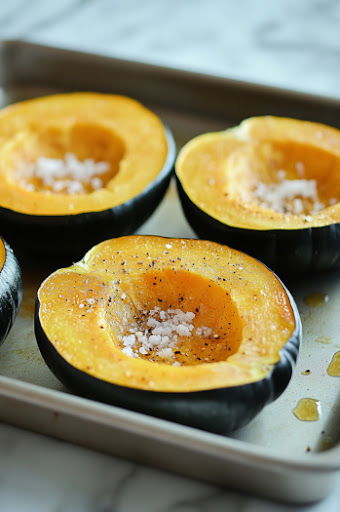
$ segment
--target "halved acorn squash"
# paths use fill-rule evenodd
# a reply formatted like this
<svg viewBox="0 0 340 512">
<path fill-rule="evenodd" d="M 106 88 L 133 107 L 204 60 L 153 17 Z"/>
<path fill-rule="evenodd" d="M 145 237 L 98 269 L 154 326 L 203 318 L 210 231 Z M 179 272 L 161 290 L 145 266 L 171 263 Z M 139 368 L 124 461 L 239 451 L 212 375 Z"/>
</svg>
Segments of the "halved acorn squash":
<svg viewBox="0 0 340 512">
<path fill-rule="evenodd" d="M 340 267 L 340 131 L 321 124 L 290 119 L 266 116 L 245 120 L 237 127 L 221 132 L 202 135 L 192 140 L 181 150 L 176 163 L 177 182 L 183 209 L 188 221 L 199 236 L 235 247 L 257 257 L 275 271 L 290 273 L 336 269 Z"/>
<path fill-rule="evenodd" d="M 7 336 L 12 326 L 17 314 L 22 298 L 22 282 L 21 271 L 17 260 L 12 250 L 6 242 L 0 237 L 0 346 Z"/>
<path fill-rule="evenodd" d="M 80 92 L 43 97 L 12 105 L 0 111 L 0 228 L 9 240 L 15 232 L 12 244 L 20 244 L 38 253 L 67 253 L 79 257 L 95 243 L 112 236 L 118 236 L 132 233 L 151 215 L 164 195 L 169 182 L 175 155 L 175 148 L 172 136 L 155 114 L 133 99 L 117 95 Z M 94 180 L 87 179 L 85 165 L 90 165 L 90 172 L 98 172 L 101 165 L 100 174 L 93 174 Z M 67 158 L 72 160 L 70 164 L 64 163 Z"/>
<path fill-rule="evenodd" d="M 281 394 L 290 380 L 301 337 L 301 323 L 294 301 L 279 279 L 260 262 L 229 247 L 206 241 L 145 236 L 131 236 L 106 241 L 92 248 L 81 261 L 70 267 L 57 270 L 44 281 L 38 291 L 35 319 L 35 331 L 40 350 L 48 366 L 69 389 L 84 396 L 185 424 L 221 433 L 227 433 L 249 422 L 263 407 Z"/>
</svg>

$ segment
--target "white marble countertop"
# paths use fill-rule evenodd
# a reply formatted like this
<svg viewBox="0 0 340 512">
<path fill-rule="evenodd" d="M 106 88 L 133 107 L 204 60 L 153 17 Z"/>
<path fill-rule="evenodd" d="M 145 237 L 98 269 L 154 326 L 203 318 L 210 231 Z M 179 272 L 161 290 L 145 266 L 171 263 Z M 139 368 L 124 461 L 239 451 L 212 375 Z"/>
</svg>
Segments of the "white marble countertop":
<svg viewBox="0 0 340 512">
<path fill-rule="evenodd" d="M 340 3 L 335 0 L 284 0 L 255 2 L 251 0 L 226 1 L 222 0 L 199 1 L 153 0 L 146 2 L 131 0 L 61 0 L 52 3 L 41 0 L 2 0 L 0 7 L 0 39 L 23 38 L 67 47 L 87 49 L 107 54 L 271 84 L 325 95 L 340 96 L 338 84 L 340 79 Z M 292 507 L 228 491 L 101 454 L 6 425 L 0 425 L 0 512 L 76 512 L 80 511 L 145 512 L 171 511 L 175 512 L 274 511 L 298 510 L 305 512 L 338 512 L 340 500 L 340 474 L 333 493 L 322 503 L 303 507 Z"/>
</svg>

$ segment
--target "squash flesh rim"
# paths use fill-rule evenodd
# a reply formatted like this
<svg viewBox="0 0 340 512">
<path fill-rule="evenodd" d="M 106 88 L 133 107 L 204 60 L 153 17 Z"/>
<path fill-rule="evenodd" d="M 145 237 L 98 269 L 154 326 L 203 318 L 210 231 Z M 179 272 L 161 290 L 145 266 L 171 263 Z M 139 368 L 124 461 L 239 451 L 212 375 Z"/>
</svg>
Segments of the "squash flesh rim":
<svg viewBox="0 0 340 512">
<path fill-rule="evenodd" d="M 7 253 L 5 244 L 2 238 L 0 236 L 0 272 L 1 272 L 5 264 L 7 256 Z"/>
<path fill-rule="evenodd" d="M 251 135 L 254 124 L 259 125 L 263 123 L 265 132 L 267 123 L 270 127 L 274 122 L 283 123 L 281 140 L 285 140 L 284 133 L 286 124 L 289 135 L 289 123 L 293 124 L 292 132 L 297 133 L 299 126 L 306 128 L 310 132 L 314 129 L 316 134 L 325 133 L 324 140 L 317 138 L 313 141 L 320 150 L 336 153 L 340 160 L 340 131 L 322 124 L 267 116 L 258 118 L 251 118 L 242 122 L 239 126 L 220 132 L 215 132 L 199 135 L 186 144 L 179 153 L 176 164 L 176 175 L 185 193 L 190 200 L 194 204 L 209 216 L 221 223 L 231 227 L 259 231 L 278 230 L 296 230 L 314 227 L 323 227 L 340 222 L 340 201 L 334 205 L 326 208 L 312 215 L 290 215 L 280 214 L 268 208 L 261 208 L 253 203 L 250 207 L 237 200 L 224 196 L 219 180 L 214 186 L 208 186 L 209 178 L 214 181 L 214 171 L 207 172 L 208 178 L 200 171 L 194 176 L 192 171 L 187 170 L 187 161 L 196 153 L 200 152 L 201 145 L 210 144 L 220 145 L 224 141 L 234 141 L 241 145 L 256 142 L 256 137 Z M 308 137 L 302 137 L 301 142 L 311 142 Z M 271 139 L 280 141 L 280 133 L 276 136 Z M 330 140 L 328 145 L 327 136 Z"/>
<path fill-rule="evenodd" d="M 284 335 L 276 339 L 276 344 L 266 355 L 264 347 L 259 348 L 258 353 L 250 348 L 255 343 L 247 341 L 241 343 L 239 350 L 225 361 L 214 363 L 200 364 L 196 366 L 185 366 L 177 367 L 167 364 L 149 362 L 141 359 L 131 358 L 122 353 L 120 349 L 112 350 L 112 341 L 108 329 L 98 328 L 104 316 L 99 312 L 96 326 L 92 323 L 87 324 L 87 329 L 91 328 L 95 334 L 92 338 L 99 347 L 97 355 L 93 355 L 97 349 L 87 345 L 87 349 L 94 351 L 87 361 L 100 359 L 99 364 L 87 365 L 86 361 L 77 359 L 77 349 L 66 341 L 59 342 L 64 333 L 61 327 L 57 336 L 59 341 L 56 345 L 52 337 L 56 337 L 51 331 L 46 309 L 46 297 L 43 293 L 50 280 L 63 274 L 73 273 L 87 278 L 92 277 L 99 282 L 105 282 L 108 278 L 105 272 L 91 269 L 89 262 L 94 255 L 112 241 L 102 243 L 89 251 L 81 262 L 67 269 L 60 269 L 47 278 L 41 286 L 38 293 L 39 307 L 39 318 L 41 326 L 50 342 L 60 355 L 72 366 L 96 378 L 115 384 L 133 388 L 167 392 L 187 392 L 237 386 L 261 380 L 270 374 L 273 367 L 280 359 L 280 351 L 296 331 L 298 322 L 294 308 L 284 288 L 276 277 L 265 267 L 255 260 L 241 253 L 241 261 L 246 261 L 255 267 L 260 266 L 260 270 L 275 285 L 281 300 L 285 301 L 286 312 L 289 318 Z M 196 241 L 204 249 L 219 246 L 212 242 Z M 164 245 L 167 240 L 174 244 L 173 239 L 165 239 L 158 237 L 147 237 L 158 240 L 160 245 Z M 236 256 L 237 252 L 225 247 L 221 251 L 230 252 Z M 126 239 L 140 239 L 144 237 L 122 237 Z M 191 248 L 193 240 L 187 240 Z M 110 359 L 109 363 L 104 361 L 105 357 Z M 54 318 L 54 325 L 58 320 Z"/>
<path fill-rule="evenodd" d="M 141 193 L 160 177 L 163 172 L 167 173 L 173 159 L 174 148 L 170 133 L 165 128 L 157 115 L 147 109 L 135 100 L 117 95 L 111 95 L 95 93 L 69 93 L 58 95 L 54 95 L 27 101 L 12 105 L 0 111 L 0 142 L 4 145 L 10 138 L 12 132 L 6 133 L 4 126 L 13 118 L 12 124 L 21 121 L 25 128 L 25 116 L 28 116 L 27 125 L 32 119 L 36 123 L 37 115 L 47 115 L 50 107 L 55 109 L 58 104 L 77 102 L 84 111 L 82 116 L 76 117 L 76 121 L 83 120 L 104 126 L 109 130 L 113 129 L 128 147 L 126 153 L 120 163 L 119 171 L 102 189 L 86 194 L 73 195 L 57 194 L 46 194 L 38 192 L 31 192 L 19 187 L 14 187 L 4 180 L 0 180 L 0 207 L 27 215 L 40 216 L 53 216 L 74 215 L 84 213 L 105 211 L 125 203 Z M 110 121 L 110 113 L 104 114 L 105 107 L 114 111 L 116 102 L 122 102 L 128 113 L 132 113 L 138 118 L 143 133 L 140 140 L 133 140 L 133 134 L 127 133 L 131 121 L 127 120 L 125 129 L 118 127 L 118 121 Z M 146 143 L 149 137 L 150 155 L 152 148 L 156 149 L 155 157 L 150 156 L 149 161 L 150 165 L 143 165 L 143 156 L 138 160 L 136 149 L 141 145 Z M 72 112 L 72 106 L 66 105 L 64 117 L 55 113 L 56 119 L 60 122 L 68 120 L 66 113 Z M 99 113 L 90 115 L 88 111 L 93 104 L 98 106 Z M 124 116 L 124 112 L 121 116 L 122 123 Z M 147 151 L 143 150 L 145 155 Z"/>
</svg>

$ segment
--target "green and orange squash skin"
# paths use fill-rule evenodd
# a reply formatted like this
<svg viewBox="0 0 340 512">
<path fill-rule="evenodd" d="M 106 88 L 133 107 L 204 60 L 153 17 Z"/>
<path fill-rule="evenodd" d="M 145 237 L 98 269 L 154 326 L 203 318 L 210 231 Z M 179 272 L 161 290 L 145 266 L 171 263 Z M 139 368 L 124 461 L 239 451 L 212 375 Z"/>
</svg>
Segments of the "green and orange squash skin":
<svg viewBox="0 0 340 512">
<path fill-rule="evenodd" d="M 150 236 L 129 236 L 106 241 L 92 248 L 81 261 L 70 267 L 57 270 L 42 283 L 37 295 L 35 319 L 35 333 L 40 350 L 48 366 L 68 389 L 82 396 L 216 433 L 226 434 L 245 425 L 268 404 L 279 397 L 289 383 L 301 340 L 301 323 L 294 300 L 278 278 L 257 260 L 228 247 L 207 241 L 175 239 Z M 152 352 L 132 358 L 123 351 L 122 335 L 129 332 L 130 322 L 138 321 L 142 311 L 148 311 L 161 304 L 162 309 L 177 308 L 184 312 L 195 311 L 194 328 L 206 326 L 214 335 L 202 336 L 195 330 L 191 337 L 179 337 L 173 357 L 169 359 Z"/>
<path fill-rule="evenodd" d="M 3 343 L 9 332 L 15 320 L 22 298 L 22 280 L 21 271 L 17 260 L 10 246 L 0 237 L 0 345 Z"/>
<path fill-rule="evenodd" d="M 221 132 L 201 135 L 192 140 L 181 150 L 176 163 L 176 172 L 178 191 L 184 213 L 190 225 L 198 236 L 231 246 L 254 256 L 281 275 L 289 275 L 340 269 L 340 130 L 316 123 L 267 116 L 245 120 L 237 127 Z M 252 195 L 252 189 L 260 178 L 267 183 L 274 182 L 278 171 L 284 168 L 288 179 L 300 179 L 299 166 L 304 169 L 303 179 L 316 180 L 320 198 L 326 207 L 314 213 L 286 214 L 259 206 Z"/>
<path fill-rule="evenodd" d="M 38 258 L 47 255 L 52 258 L 70 261 L 80 258 L 90 247 L 106 238 L 131 234 L 148 219 L 162 199 L 167 189 L 172 173 L 176 150 L 172 135 L 155 114 L 133 99 L 117 95 L 79 92 L 49 96 L 26 101 L 9 106 L 0 111 L 0 229 L 13 246 L 22 252 L 32 251 Z M 91 158 L 96 161 L 106 161 L 111 168 L 103 177 L 103 186 L 97 190 L 89 190 L 80 194 L 69 194 L 58 192 L 35 179 L 31 180 L 24 172 L 40 157 L 63 159 L 66 153 L 72 153 L 81 161 Z"/>
</svg>

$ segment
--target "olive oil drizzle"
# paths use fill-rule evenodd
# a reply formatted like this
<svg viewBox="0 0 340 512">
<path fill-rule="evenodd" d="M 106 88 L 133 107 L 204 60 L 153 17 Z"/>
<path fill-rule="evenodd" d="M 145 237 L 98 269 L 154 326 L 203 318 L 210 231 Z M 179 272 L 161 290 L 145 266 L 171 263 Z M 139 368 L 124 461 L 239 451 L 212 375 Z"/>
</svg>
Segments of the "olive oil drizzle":
<svg viewBox="0 0 340 512">
<path fill-rule="evenodd" d="M 332 342 L 332 338 L 328 336 L 319 336 L 319 337 L 315 339 L 315 342 L 322 344 L 331 344 Z"/>
<path fill-rule="evenodd" d="M 328 302 L 329 298 L 330 297 L 326 294 L 318 292 L 313 292 L 315 293 L 311 293 L 304 298 L 304 302 L 307 306 L 312 307 L 317 307 L 322 305 Z"/>
<path fill-rule="evenodd" d="M 303 398 L 298 401 L 296 406 L 293 410 L 294 415 L 301 421 L 315 421 L 319 420 L 321 412 L 321 408 L 319 400 L 311 398 Z"/>
<path fill-rule="evenodd" d="M 340 351 L 337 351 L 333 356 L 331 361 L 327 369 L 328 376 L 329 375 L 333 377 L 340 377 Z"/>
</svg>

